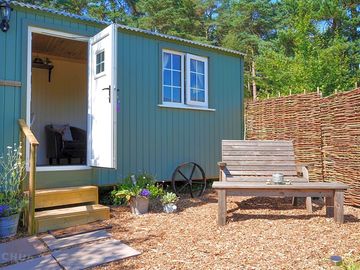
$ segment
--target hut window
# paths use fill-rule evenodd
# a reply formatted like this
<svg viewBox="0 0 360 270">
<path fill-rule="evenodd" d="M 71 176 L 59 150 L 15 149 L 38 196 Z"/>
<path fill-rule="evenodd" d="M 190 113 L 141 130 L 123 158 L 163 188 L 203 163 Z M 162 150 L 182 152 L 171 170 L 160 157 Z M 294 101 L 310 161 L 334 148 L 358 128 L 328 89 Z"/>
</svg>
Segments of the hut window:
<svg viewBox="0 0 360 270">
<path fill-rule="evenodd" d="M 187 57 L 186 79 L 187 83 L 187 94 L 186 96 L 187 104 L 192 105 L 207 107 L 208 105 L 208 77 L 207 79 L 208 73 L 208 58 L 188 54 Z"/>
<path fill-rule="evenodd" d="M 183 74 L 183 54 L 176 52 L 164 50 L 163 53 L 163 65 L 162 69 L 163 77 L 162 83 L 163 97 L 163 103 L 183 103 L 184 98 L 183 95 L 183 89 L 184 85 L 183 80 L 184 75 Z"/>
<path fill-rule="evenodd" d="M 100 73 L 104 72 L 105 62 L 105 60 L 104 51 L 101 51 L 96 53 L 96 74 L 100 74 Z"/>
</svg>

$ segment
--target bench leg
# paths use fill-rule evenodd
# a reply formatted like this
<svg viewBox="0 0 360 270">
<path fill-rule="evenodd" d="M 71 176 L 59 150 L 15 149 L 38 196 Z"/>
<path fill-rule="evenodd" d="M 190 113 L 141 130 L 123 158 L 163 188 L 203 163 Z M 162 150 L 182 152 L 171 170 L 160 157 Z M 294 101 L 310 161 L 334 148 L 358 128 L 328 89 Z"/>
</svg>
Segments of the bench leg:
<svg viewBox="0 0 360 270">
<path fill-rule="evenodd" d="M 326 213 L 326 217 L 334 217 L 334 198 L 332 197 L 326 197 L 325 199 Z"/>
<path fill-rule="evenodd" d="M 312 198 L 310 197 L 306 197 L 306 208 L 308 212 L 308 213 L 312 213 L 313 212 L 312 205 Z"/>
<path fill-rule="evenodd" d="M 294 206 L 298 206 L 298 198 L 297 197 L 293 197 L 292 200 L 292 205 Z"/>
<path fill-rule="evenodd" d="M 221 226 L 225 225 L 226 223 L 226 216 L 227 212 L 226 203 L 226 190 L 218 190 L 218 225 Z"/>
<path fill-rule="evenodd" d="M 334 201 L 334 218 L 335 222 L 342 224 L 344 221 L 344 191 L 342 190 L 335 190 Z"/>
</svg>

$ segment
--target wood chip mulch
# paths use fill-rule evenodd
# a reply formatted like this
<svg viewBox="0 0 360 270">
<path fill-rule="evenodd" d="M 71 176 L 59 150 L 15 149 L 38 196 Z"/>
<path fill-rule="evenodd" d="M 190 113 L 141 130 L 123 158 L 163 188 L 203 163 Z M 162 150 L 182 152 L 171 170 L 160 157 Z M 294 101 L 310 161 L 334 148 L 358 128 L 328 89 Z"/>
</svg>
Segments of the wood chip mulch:
<svg viewBox="0 0 360 270">
<path fill-rule="evenodd" d="M 260 198 L 228 197 L 228 216 L 227 225 L 223 227 L 217 227 L 217 197 L 215 192 L 209 190 L 201 199 L 181 198 L 178 204 L 179 211 L 174 214 L 168 214 L 162 213 L 161 205 L 157 202 L 151 206 L 151 213 L 141 216 L 132 215 L 128 207 L 112 207 L 112 217 L 108 222 L 112 227 L 111 231 L 115 238 L 120 240 L 141 252 L 139 256 L 101 266 L 95 269 L 252 269 L 334 269 L 329 262 L 330 255 L 351 256 L 360 256 L 360 208 L 345 206 L 345 223 L 341 225 L 334 223 L 333 219 L 325 217 L 325 208 L 322 202 L 318 201 L 314 203 L 314 213 L 308 214 L 303 204 L 293 208 L 290 198 Z"/>
</svg>

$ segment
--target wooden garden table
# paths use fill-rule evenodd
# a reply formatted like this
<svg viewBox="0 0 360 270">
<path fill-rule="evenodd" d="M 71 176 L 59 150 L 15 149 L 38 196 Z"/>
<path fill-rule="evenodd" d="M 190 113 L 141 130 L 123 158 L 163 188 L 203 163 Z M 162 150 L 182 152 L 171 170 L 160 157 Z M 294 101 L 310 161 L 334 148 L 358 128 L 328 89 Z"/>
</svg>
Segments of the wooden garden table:
<svg viewBox="0 0 360 270">
<path fill-rule="evenodd" d="M 227 212 L 226 207 L 226 200 L 227 196 L 245 196 L 268 197 L 273 196 L 296 197 L 326 197 L 326 215 L 329 217 L 334 217 L 335 222 L 340 223 L 344 223 L 344 191 L 349 187 L 343 183 L 333 182 L 318 182 L 298 183 L 296 182 L 289 185 L 281 185 L 269 184 L 258 182 L 229 182 L 219 181 L 213 183 L 213 187 L 218 193 L 218 225 L 225 225 Z"/>
</svg>

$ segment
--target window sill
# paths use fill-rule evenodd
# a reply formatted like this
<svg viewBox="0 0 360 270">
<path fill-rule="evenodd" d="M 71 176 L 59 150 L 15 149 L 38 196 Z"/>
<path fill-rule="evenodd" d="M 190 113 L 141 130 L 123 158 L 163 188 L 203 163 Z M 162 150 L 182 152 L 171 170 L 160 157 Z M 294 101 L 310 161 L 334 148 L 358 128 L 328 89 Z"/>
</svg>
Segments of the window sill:
<svg viewBox="0 0 360 270">
<path fill-rule="evenodd" d="M 215 109 L 207 108 L 203 107 L 199 107 L 184 105 L 183 104 L 179 105 L 170 105 L 158 104 L 158 107 L 163 108 L 179 109 L 192 110 L 207 111 L 211 112 L 215 112 L 217 110 Z"/>
<path fill-rule="evenodd" d="M 47 166 L 37 166 L 36 169 L 37 172 L 62 171 L 71 171 L 84 170 L 88 170 L 92 169 L 92 167 L 85 165 L 61 165 L 59 166 L 49 165 Z M 27 171 L 29 171 L 28 165 L 27 167 Z"/>
</svg>

